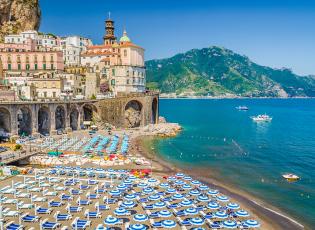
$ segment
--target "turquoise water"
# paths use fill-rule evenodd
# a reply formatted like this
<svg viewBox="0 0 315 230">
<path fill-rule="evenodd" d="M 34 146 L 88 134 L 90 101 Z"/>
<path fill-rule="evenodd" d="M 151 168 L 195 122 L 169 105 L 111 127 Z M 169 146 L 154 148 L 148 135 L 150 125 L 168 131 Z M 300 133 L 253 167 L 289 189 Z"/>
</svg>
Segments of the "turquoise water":
<svg viewBox="0 0 315 230">
<path fill-rule="evenodd" d="M 158 140 L 157 146 L 160 155 L 176 164 L 183 165 L 187 167 L 207 167 L 209 171 L 216 172 L 226 183 L 230 183 L 256 196 L 281 209 L 305 223 L 315 225 L 315 99 L 289 99 L 285 100 L 277 99 L 199 100 L 173 100 L 160 100 L 160 115 L 165 116 L 168 121 L 180 123 L 184 128 L 183 132 L 175 138 Z M 262 113 L 266 113 L 274 118 L 271 123 L 257 124 L 248 117 Z M 291 172 L 300 176 L 301 180 L 295 183 L 289 183 L 283 180 L 281 175 L 286 172 Z M 239 111 L 234 108 L 240 105 L 245 105 L 249 107 L 249 111 Z"/>
</svg>

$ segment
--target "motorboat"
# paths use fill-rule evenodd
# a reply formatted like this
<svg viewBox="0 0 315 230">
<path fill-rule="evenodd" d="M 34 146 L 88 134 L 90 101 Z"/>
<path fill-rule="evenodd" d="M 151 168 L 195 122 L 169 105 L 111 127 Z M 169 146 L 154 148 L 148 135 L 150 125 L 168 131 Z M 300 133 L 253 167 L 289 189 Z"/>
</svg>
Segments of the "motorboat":
<svg viewBox="0 0 315 230">
<path fill-rule="evenodd" d="M 285 173 L 287 174 L 283 174 L 282 177 L 288 181 L 290 182 L 294 182 L 300 179 L 300 177 L 294 174 L 290 173 Z"/>
<path fill-rule="evenodd" d="M 272 117 L 268 116 L 270 115 L 263 114 L 265 115 L 252 116 L 251 119 L 256 122 L 270 122 L 272 121 Z"/>
<path fill-rule="evenodd" d="M 236 108 L 236 109 L 242 111 L 246 111 L 250 109 L 246 106 L 239 106 L 237 107 Z"/>
</svg>

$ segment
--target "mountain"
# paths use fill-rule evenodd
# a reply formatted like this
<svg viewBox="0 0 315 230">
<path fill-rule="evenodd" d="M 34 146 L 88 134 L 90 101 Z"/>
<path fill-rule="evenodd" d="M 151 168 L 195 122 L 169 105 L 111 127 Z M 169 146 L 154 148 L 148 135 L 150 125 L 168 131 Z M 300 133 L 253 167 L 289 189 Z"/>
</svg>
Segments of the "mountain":
<svg viewBox="0 0 315 230">
<path fill-rule="evenodd" d="M 178 95 L 189 95 L 232 96 L 257 97 L 315 97 L 315 80 L 314 76 L 298 76 L 288 69 L 275 69 L 259 65 L 251 61 L 248 57 L 237 54 L 230 50 L 220 47 L 212 46 L 212 47 L 200 49 L 194 49 L 184 53 L 178 54 L 170 58 L 158 60 L 151 60 L 146 62 L 147 74 L 147 87 L 155 89 L 160 89 L 162 93 L 175 93 Z"/>
<path fill-rule="evenodd" d="M 2 42 L 5 35 L 10 34 L 14 34 L 19 33 L 23 31 L 30 30 L 38 30 L 40 23 L 41 13 L 39 4 L 39 0 L 1 0 L 0 3 L 0 42 Z"/>
</svg>

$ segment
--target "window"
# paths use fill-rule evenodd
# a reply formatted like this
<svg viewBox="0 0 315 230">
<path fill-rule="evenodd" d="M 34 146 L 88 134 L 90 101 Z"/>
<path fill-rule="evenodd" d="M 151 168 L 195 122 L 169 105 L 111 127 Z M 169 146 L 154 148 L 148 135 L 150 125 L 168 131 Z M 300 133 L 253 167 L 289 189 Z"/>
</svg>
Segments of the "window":
<svg viewBox="0 0 315 230">
<path fill-rule="evenodd" d="M 50 61 L 53 62 L 54 60 L 54 56 L 52 54 L 50 57 Z"/>
<path fill-rule="evenodd" d="M 8 70 L 11 70 L 11 64 L 8 64 Z"/>
<path fill-rule="evenodd" d="M 112 76 L 115 76 L 115 69 L 112 69 Z"/>
<path fill-rule="evenodd" d="M 127 54 L 127 50 L 124 50 L 124 55 L 126 58 Z"/>
<path fill-rule="evenodd" d="M 111 85 L 114 86 L 115 86 L 115 80 L 113 78 L 111 81 Z"/>
<path fill-rule="evenodd" d="M 129 79 L 127 79 L 127 84 L 129 84 Z"/>
<path fill-rule="evenodd" d="M 18 64 L 18 70 L 21 70 L 21 64 Z"/>
<path fill-rule="evenodd" d="M 53 96 L 55 99 L 56 96 L 56 92 L 53 92 Z"/>
<path fill-rule="evenodd" d="M 29 70 L 30 69 L 30 65 L 28 64 L 26 64 L 26 70 Z"/>
<path fill-rule="evenodd" d="M 54 64 L 51 64 L 51 70 L 55 69 L 54 68 Z"/>
<path fill-rule="evenodd" d="M 46 70 L 46 64 L 43 64 L 43 69 Z"/>
<path fill-rule="evenodd" d="M 44 95 L 45 99 L 47 96 L 47 92 L 45 90 Z"/>
<path fill-rule="evenodd" d="M 38 68 L 38 64 L 35 64 L 34 67 L 35 70 L 39 69 Z"/>
</svg>

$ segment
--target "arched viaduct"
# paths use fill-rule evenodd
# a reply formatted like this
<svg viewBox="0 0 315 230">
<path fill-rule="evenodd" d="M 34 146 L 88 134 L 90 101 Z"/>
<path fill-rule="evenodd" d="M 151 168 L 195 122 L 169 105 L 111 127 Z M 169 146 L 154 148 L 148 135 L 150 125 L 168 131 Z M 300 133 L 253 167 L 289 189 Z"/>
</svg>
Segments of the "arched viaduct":
<svg viewBox="0 0 315 230">
<path fill-rule="evenodd" d="M 105 123 L 109 123 L 117 127 L 121 127 L 132 128 L 158 122 L 159 112 L 159 98 L 157 93 L 148 93 L 147 94 L 131 95 L 99 100 L 62 101 L 42 102 L 0 102 L 0 130 L 14 135 L 33 135 L 38 133 L 45 134 L 52 134 L 59 130 L 64 130 L 68 131 L 75 130 L 79 130 L 84 121 L 92 121 L 93 117 Z"/>
</svg>

